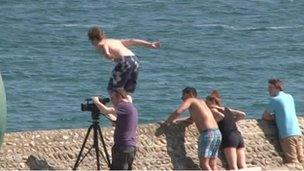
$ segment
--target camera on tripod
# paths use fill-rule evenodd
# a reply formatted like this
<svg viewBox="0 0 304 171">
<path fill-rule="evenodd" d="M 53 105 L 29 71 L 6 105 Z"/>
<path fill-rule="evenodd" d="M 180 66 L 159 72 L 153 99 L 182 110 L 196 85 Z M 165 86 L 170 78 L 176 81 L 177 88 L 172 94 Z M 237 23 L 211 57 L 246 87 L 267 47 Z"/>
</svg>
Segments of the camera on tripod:
<svg viewBox="0 0 304 171">
<path fill-rule="evenodd" d="M 92 98 L 88 98 L 87 100 L 86 98 L 84 103 L 81 103 L 81 110 L 84 111 L 90 111 L 94 113 L 100 113 L 98 107 L 93 103 Z M 102 104 L 107 105 L 105 104 L 110 102 L 110 99 L 109 98 L 105 98 L 99 97 L 99 100 Z"/>
<path fill-rule="evenodd" d="M 85 103 L 81 103 L 81 110 L 84 111 L 89 111 L 91 112 L 92 124 L 88 129 L 83 144 L 79 153 L 77 157 L 77 159 L 74 165 L 73 170 L 76 170 L 81 162 L 83 161 L 86 156 L 90 153 L 92 149 L 95 149 L 97 163 L 97 170 L 100 170 L 100 164 L 99 155 L 101 155 L 107 164 L 110 169 L 111 162 L 110 164 L 110 160 L 109 155 L 106 148 L 106 144 L 102 135 L 101 129 L 99 123 L 100 125 L 99 117 L 101 113 L 98 108 L 94 103 L 92 98 L 87 98 L 89 99 L 85 99 Z M 82 155 L 83 152 L 85 148 L 85 145 L 88 139 L 89 135 L 91 130 L 93 130 L 93 145 L 88 149 L 84 155 Z M 106 105 L 106 103 L 110 102 L 110 98 L 106 98 L 98 97 L 99 101 L 103 104 Z M 103 148 L 103 153 L 99 148 L 99 144 L 98 142 L 100 138 Z"/>
</svg>

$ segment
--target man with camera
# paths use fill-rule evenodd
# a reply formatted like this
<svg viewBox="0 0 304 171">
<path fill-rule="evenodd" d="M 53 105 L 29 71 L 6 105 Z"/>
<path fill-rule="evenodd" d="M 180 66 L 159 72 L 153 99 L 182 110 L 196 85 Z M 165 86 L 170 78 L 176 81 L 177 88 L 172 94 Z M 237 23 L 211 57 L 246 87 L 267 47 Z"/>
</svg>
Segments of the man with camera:
<svg viewBox="0 0 304 171">
<path fill-rule="evenodd" d="M 137 135 L 136 133 L 138 121 L 138 113 L 136 108 L 133 103 L 129 102 L 126 91 L 122 89 L 114 89 L 110 91 L 110 96 L 113 106 L 114 107 L 108 107 L 104 105 L 104 104 L 100 102 L 98 97 L 93 97 L 92 99 L 94 103 L 98 108 L 100 112 L 106 115 L 110 118 L 116 117 L 116 122 L 114 118 L 115 123 L 114 140 L 114 145 L 112 148 L 112 159 L 111 170 L 131 170 L 136 151 Z"/>
</svg>

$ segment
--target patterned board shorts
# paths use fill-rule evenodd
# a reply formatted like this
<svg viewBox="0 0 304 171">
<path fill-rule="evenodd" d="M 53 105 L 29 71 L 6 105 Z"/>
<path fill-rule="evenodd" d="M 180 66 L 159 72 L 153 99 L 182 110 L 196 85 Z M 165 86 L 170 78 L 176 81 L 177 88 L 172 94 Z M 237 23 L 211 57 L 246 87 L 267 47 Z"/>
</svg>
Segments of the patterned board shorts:
<svg viewBox="0 0 304 171">
<path fill-rule="evenodd" d="M 219 129 L 209 129 L 205 130 L 200 134 L 198 144 L 198 157 L 201 158 L 215 158 L 217 157 L 219 148 L 221 144 L 221 141 L 222 137 L 220 132 Z"/>
<path fill-rule="evenodd" d="M 127 92 L 132 94 L 135 90 L 137 83 L 139 64 L 139 62 L 136 56 L 125 56 L 120 59 L 116 60 L 117 64 L 113 70 L 112 75 L 109 81 L 107 89 L 108 91 L 116 89 L 123 89 Z"/>
</svg>

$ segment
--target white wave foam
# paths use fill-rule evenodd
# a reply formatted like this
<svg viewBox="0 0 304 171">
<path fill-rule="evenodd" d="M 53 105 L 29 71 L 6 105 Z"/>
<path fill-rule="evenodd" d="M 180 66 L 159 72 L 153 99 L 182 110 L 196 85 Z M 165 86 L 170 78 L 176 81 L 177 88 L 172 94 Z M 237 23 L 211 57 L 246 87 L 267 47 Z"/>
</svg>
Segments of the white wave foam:
<svg viewBox="0 0 304 171">
<path fill-rule="evenodd" d="M 304 25 L 287 26 L 277 26 L 261 27 L 247 27 L 241 28 L 229 25 L 221 24 L 203 24 L 201 25 L 195 25 L 198 27 L 217 27 L 227 29 L 238 31 L 246 31 L 263 30 L 276 30 L 289 29 L 293 29 L 300 28 L 304 27 Z"/>
<path fill-rule="evenodd" d="M 276 30 L 285 29 L 289 29 L 300 28 L 304 27 L 304 25 L 298 25 L 294 26 L 279 26 L 267 27 L 265 28 Z"/>
<path fill-rule="evenodd" d="M 63 24 L 64 27 L 82 27 L 89 28 L 94 26 L 96 25 L 92 25 L 78 24 Z"/>
<path fill-rule="evenodd" d="M 98 24 L 60 24 L 59 27 L 75 27 L 86 28 L 90 28 L 94 26 L 98 26 Z M 105 24 L 100 25 L 103 27 L 101 28 L 105 28 L 110 29 L 115 27 L 115 25 Z M 45 23 L 47 24 L 42 24 L 46 27 L 58 27 L 58 24 L 53 24 Z"/>
<path fill-rule="evenodd" d="M 63 27 L 75 27 L 86 28 L 90 28 L 94 26 L 100 26 L 97 24 L 63 24 Z M 102 24 L 102 28 L 111 29 L 115 27 L 115 25 L 106 24 Z"/>
</svg>

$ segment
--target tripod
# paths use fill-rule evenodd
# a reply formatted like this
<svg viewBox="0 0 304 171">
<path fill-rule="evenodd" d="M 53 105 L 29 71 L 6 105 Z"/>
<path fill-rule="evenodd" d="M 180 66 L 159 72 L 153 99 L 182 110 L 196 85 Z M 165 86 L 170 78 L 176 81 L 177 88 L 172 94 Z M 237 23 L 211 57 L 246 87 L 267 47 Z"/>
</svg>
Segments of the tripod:
<svg viewBox="0 0 304 171">
<path fill-rule="evenodd" d="M 111 162 L 110 164 L 110 162 L 109 155 L 107 151 L 106 146 L 101 130 L 99 123 L 99 113 L 95 111 L 92 111 L 91 114 L 92 119 L 92 123 L 90 127 L 88 129 L 83 143 L 80 151 L 77 157 L 77 159 L 74 165 L 73 170 L 76 170 L 77 168 L 84 159 L 90 152 L 92 149 L 93 148 L 95 149 L 96 157 L 97 170 L 100 170 L 100 164 L 99 155 L 100 153 L 110 169 Z M 82 153 L 84 149 L 86 143 L 90 133 L 92 129 L 93 131 L 93 144 L 85 154 L 82 158 Z M 97 136 L 101 136 L 100 137 L 105 155 L 107 156 L 105 158 L 104 154 L 100 151 L 98 141 L 99 137 Z"/>
</svg>

